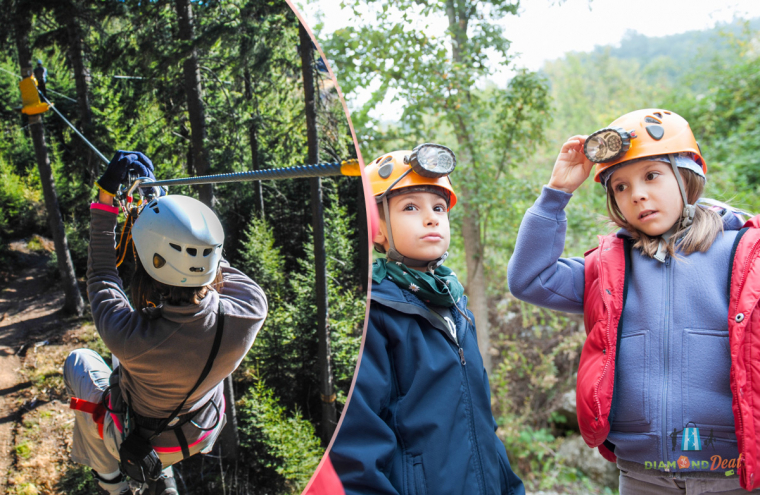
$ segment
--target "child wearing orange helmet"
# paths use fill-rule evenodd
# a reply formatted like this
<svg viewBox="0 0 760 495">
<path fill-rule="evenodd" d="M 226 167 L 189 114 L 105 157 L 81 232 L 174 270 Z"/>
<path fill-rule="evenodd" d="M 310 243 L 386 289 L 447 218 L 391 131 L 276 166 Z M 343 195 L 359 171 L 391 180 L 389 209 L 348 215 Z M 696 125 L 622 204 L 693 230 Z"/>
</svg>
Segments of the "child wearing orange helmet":
<svg viewBox="0 0 760 495">
<path fill-rule="evenodd" d="M 620 467 L 620 494 L 743 493 L 758 487 L 759 450 L 753 399 L 760 396 L 745 385 L 760 375 L 747 358 L 760 329 L 741 322 L 757 305 L 760 277 L 752 277 L 752 268 L 760 263 L 760 221 L 756 217 L 745 225 L 735 209 L 700 199 L 706 183 L 707 166 L 687 121 L 664 109 L 644 109 L 627 114 L 590 136 L 573 136 L 563 144 L 547 186 L 533 206 L 525 213 L 509 268 L 509 285 L 513 296 L 551 309 L 584 314 L 587 337 L 579 363 L 576 394 L 579 427 L 585 442 Z M 588 251 L 584 258 L 561 258 L 567 224 L 564 209 L 575 190 L 587 179 L 596 161 L 595 180 L 606 188 L 608 216 L 621 230 L 599 238 L 599 247 Z"/>
<path fill-rule="evenodd" d="M 490 409 L 490 389 L 478 348 L 472 313 L 467 310 L 463 287 L 451 270 L 444 266 L 450 239 L 448 212 L 458 201 L 448 176 L 457 163 L 450 149 L 439 145 L 423 144 L 410 151 L 396 151 L 377 158 L 364 169 L 379 207 L 380 229 L 373 239 L 376 249 L 387 256 L 374 262 L 368 325 L 356 381 L 329 456 L 348 495 L 413 493 L 524 494 L 523 484 L 511 470 L 504 445 L 495 434 L 496 425 Z"/>
</svg>

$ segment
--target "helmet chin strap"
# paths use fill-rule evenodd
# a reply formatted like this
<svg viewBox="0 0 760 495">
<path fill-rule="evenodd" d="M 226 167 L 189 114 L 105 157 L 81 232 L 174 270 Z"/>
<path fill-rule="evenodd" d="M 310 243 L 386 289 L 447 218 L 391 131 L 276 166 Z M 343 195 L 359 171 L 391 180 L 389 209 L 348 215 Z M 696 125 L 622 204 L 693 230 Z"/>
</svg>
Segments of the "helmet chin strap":
<svg viewBox="0 0 760 495">
<path fill-rule="evenodd" d="M 657 252 L 655 254 L 653 258 L 660 262 L 664 264 L 667 254 L 667 247 L 669 242 L 672 237 L 678 230 L 679 226 L 679 222 L 676 222 L 666 233 L 661 234 Z"/>
<path fill-rule="evenodd" d="M 674 154 L 668 154 L 669 159 L 678 184 L 679 189 L 682 197 L 684 207 L 681 218 L 681 227 L 685 228 L 690 226 L 693 222 L 696 210 L 696 205 L 692 205 L 688 203 L 687 197 L 683 181 L 676 163 Z"/>
<path fill-rule="evenodd" d="M 382 200 L 389 244 L 389 248 L 386 256 L 389 260 L 402 263 L 407 266 L 413 268 L 419 268 L 426 267 L 427 271 L 433 272 L 444 263 L 448 256 L 448 251 L 438 258 L 433 260 L 422 260 L 406 257 L 397 251 L 394 244 L 390 218 L 390 210 L 387 197 L 384 193 Z"/>
<path fill-rule="evenodd" d="M 667 154 L 677 181 L 684 205 L 680 220 L 673 225 L 667 232 L 661 234 L 657 252 L 655 253 L 654 258 L 660 262 L 664 262 L 667 255 L 667 245 L 674 234 L 681 228 L 687 228 L 692 225 L 696 211 L 696 205 L 688 204 L 687 196 L 681 175 L 675 161 L 675 154 Z"/>
</svg>

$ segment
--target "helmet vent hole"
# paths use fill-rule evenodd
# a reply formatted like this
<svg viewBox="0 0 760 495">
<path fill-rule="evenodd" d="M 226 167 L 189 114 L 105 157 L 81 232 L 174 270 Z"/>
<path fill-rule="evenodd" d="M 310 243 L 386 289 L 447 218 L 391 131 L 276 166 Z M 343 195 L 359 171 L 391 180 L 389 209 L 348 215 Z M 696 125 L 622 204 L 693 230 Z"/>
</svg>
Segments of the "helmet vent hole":
<svg viewBox="0 0 760 495">
<path fill-rule="evenodd" d="M 667 115 L 671 115 L 671 112 L 669 111 L 665 111 L 663 112 Z"/>
<path fill-rule="evenodd" d="M 186 252 L 191 256 L 196 256 L 197 254 L 197 249 L 195 248 L 186 248 Z"/>
<path fill-rule="evenodd" d="M 156 206 L 151 208 L 153 212 L 154 211 L 157 215 L 159 212 L 159 208 Z"/>
<path fill-rule="evenodd" d="M 169 243 L 170 247 L 171 247 L 176 250 L 176 251 L 181 252 L 181 247 L 178 245 L 173 243 Z"/>
<path fill-rule="evenodd" d="M 155 253 L 153 259 L 153 264 L 155 268 L 159 268 L 163 267 L 166 263 L 166 260 L 162 257 L 159 254 Z"/>
<path fill-rule="evenodd" d="M 648 116 L 643 120 L 647 123 L 655 124 L 659 124 L 662 122 L 661 121 L 650 116 Z M 662 117 L 661 114 L 657 113 L 653 114 L 661 118 Z"/>
<path fill-rule="evenodd" d="M 650 125 L 645 128 L 647 132 L 654 140 L 659 141 L 664 135 L 664 128 L 659 125 Z"/>
<path fill-rule="evenodd" d="M 383 179 L 387 179 L 392 174 L 393 168 L 393 164 L 392 162 L 390 163 L 386 163 L 380 167 L 378 171 L 378 175 Z"/>
<path fill-rule="evenodd" d="M 204 267 L 191 267 L 188 269 L 192 272 L 197 273 L 201 273 L 204 271 Z"/>
<path fill-rule="evenodd" d="M 655 116 L 660 119 L 662 118 L 662 114 L 658 112 L 655 112 L 654 115 Z"/>
<path fill-rule="evenodd" d="M 203 257 L 207 257 L 208 256 L 212 253 L 213 249 L 211 248 L 205 248 L 203 252 Z"/>
</svg>

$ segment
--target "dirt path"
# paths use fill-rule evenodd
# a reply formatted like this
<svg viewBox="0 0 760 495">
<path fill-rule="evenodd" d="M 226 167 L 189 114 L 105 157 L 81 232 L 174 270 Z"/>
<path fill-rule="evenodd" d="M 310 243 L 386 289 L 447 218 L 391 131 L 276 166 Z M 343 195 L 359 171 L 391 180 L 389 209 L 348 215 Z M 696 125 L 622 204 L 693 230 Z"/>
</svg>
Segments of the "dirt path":
<svg viewBox="0 0 760 495">
<path fill-rule="evenodd" d="M 70 425 L 74 418 L 67 407 L 61 372 L 61 365 L 69 351 L 95 335 L 93 329 L 80 319 L 67 317 L 60 310 L 63 304 L 64 295 L 55 282 L 47 265 L 49 254 L 29 252 L 24 241 L 10 245 L 15 253 L 14 275 L 0 291 L 0 493 L 23 494 L 63 493 L 61 482 L 67 476 L 68 450 L 70 443 Z"/>
<path fill-rule="evenodd" d="M 22 252 L 19 261 L 28 261 L 31 266 L 21 271 L 0 293 L 0 452 L 9 453 L 13 451 L 13 433 L 14 425 L 19 418 L 17 403 L 18 392 L 31 385 L 20 372 L 22 364 L 22 353 L 28 345 L 28 339 L 38 326 L 45 326 L 55 319 L 56 309 L 63 297 L 62 292 L 50 290 L 45 273 L 46 256 L 39 255 L 33 256 Z M 5 487 L 12 457 L 3 454 L 0 458 L 0 486 Z M 16 250 L 21 247 L 17 243 Z"/>
</svg>

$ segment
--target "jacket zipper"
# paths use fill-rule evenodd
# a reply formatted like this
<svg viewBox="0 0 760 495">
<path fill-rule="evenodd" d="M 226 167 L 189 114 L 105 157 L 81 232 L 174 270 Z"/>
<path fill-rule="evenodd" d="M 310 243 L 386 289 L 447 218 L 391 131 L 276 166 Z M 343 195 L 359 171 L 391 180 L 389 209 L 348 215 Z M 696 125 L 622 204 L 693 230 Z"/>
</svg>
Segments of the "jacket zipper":
<svg viewBox="0 0 760 495">
<path fill-rule="evenodd" d="M 474 447 L 474 453 L 480 468 L 480 484 L 484 490 L 486 486 L 485 479 L 485 475 L 483 471 L 483 467 L 474 421 L 474 416 L 472 412 L 472 401 L 471 392 L 469 384 L 469 378 L 467 374 L 466 361 L 463 348 L 459 343 L 459 338 L 454 339 L 447 332 L 443 332 L 446 338 L 452 342 L 453 342 L 457 349 L 457 352 L 460 362 L 461 367 L 462 365 L 467 397 L 468 407 L 471 412 L 469 416 L 469 427 L 472 435 Z M 467 334 L 467 322 L 465 319 L 465 331 L 463 337 Z M 445 323 L 448 328 L 448 324 L 444 318 Z M 428 311 L 433 312 L 429 308 Z"/>
<path fill-rule="evenodd" d="M 605 281 L 600 279 L 603 274 L 601 259 L 601 255 L 597 258 L 598 270 L 600 277 L 599 289 L 606 314 L 608 315 L 606 326 L 606 346 L 610 348 L 610 329 L 613 316 L 611 314 L 609 306 L 606 298 L 604 289 Z M 602 413 L 601 404 L 599 398 L 599 388 L 603 382 L 609 366 L 610 357 L 608 356 L 599 379 L 594 389 L 594 401 L 597 411 L 596 422 L 601 417 Z M 604 249 L 606 244 L 600 245 L 600 249 Z M 616 348 L 616 354 L 618 351 Z"/>
<path fill-rule="evenodd" d="M 466 366 L 466 361 L 463 348 L 459 343 L 460 338 L 457 338 L 455 342 L 460 360 L 464 377 L 467 394 L 468 407 L 470 410 L 469 421 L 474 447 L 474 453 L 477 459 L 480 470 L 480 484 L 485 491 L 486 486 L 485 475 L 483 471 L 483 465 L 480 452 L 474 420 L 474 416 L 470 386 Z M 468 323 L 466 319 L 464 322 L 465 328 L 463 338 L 465 337 L 468 330 Z"/>
<path fill-rule="evenodd" d="M 665 472 L 671 471 L 667 466 L 668 459 L 667 448 L 668 431 L 667 420 L 667 403 L 668 385 L 669 363 L 669 333 L 670 311 L 671 281 L 670 267 L 671 257 L 668 257 L 665 262 L 665 276 L 667 296 L 665 300 L 666 304 L 665 309 L 665 327 L 663 343 L 664 347 L 664 366 L 661 416 L 662 420 L 662 428 L 663 434 L 662 438 L 663 456 L 663 460 L 666 463 Z"/>
<path fill-rule="evenodd" d="M 739 435 L 742 441 L 741 444 L 744 448 L 746 444 L 745 433 L 743 426 L 743 415 L 744 413 L 741 406 L 741 398 L 736 402 L 739 410 L 738 419 L 739 417 Z M 740 295 L 743 289 L 747 277 L 748 265 L 745 265 L 742 275 L 742 279 L 739 286 L 738 294 Z M 750 255 L 747 259 L 751 261 L 754 257 L 760 245 L 760 241 L 757 241 L 754 245 L 750 253 Z M 741 395 L 737 389 L 735 381 L 733 384 L 734 389 L 733 391 L 735 396 Z M 738 310 L 739 300 L 737 297 L 737 302 L 734 308 L 733 314 L 735 315 Z M 751 488 L 751 479 L 747 488 Z M 740 452 L 740 458 L 744 458 L 742 456 L 743 452 Z"/>
</svg>

